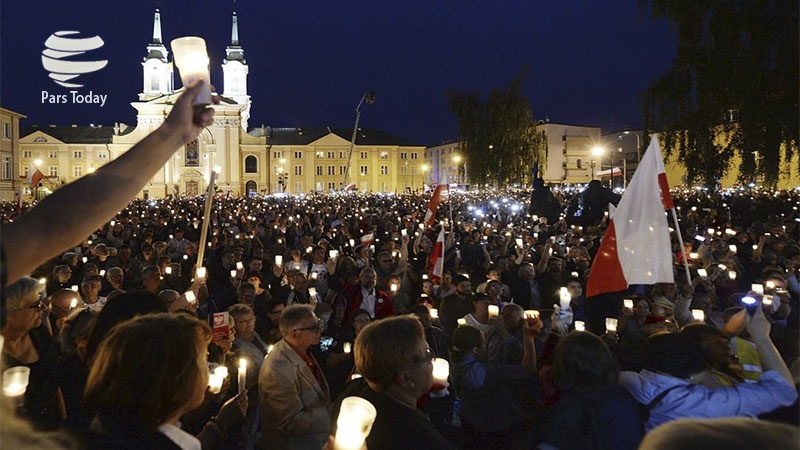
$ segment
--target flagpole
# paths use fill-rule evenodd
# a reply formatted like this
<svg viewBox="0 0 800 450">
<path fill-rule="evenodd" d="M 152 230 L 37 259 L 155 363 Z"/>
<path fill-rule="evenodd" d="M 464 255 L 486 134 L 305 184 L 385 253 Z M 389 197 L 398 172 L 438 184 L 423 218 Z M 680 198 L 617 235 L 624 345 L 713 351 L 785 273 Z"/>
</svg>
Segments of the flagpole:
<svg viewBox="0 0 800 450">
<path fill-rule="evenodd" d="M 676 209 L 671 207 L 671 213 L 674 223 L 680 246 L 680 250 L 683 255 L 684 266 L 686 273 L 686 277 L 689 284 L 692 282 L 690 271 L 688 263 L 688 254 L 687 256 L 683 239 L 677 216 Z"/>
</svg>

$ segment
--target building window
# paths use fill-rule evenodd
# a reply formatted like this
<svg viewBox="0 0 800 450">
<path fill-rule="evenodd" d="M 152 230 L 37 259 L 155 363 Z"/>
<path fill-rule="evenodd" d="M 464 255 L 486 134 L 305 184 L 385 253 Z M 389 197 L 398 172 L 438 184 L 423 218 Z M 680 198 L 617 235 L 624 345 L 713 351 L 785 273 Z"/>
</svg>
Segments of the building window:
<svg viewBox="0 0 800 450">
<path fill-rule="evenodd" d="M 51 177 L 58 177 L 58 166 L 48 166 L 48 176 Z"/>
<path fill-rule="evenodd" d="M 95 154 L 95 160 L 102 161 L 107 161 L 108 159 L 109 152 L 106 150 L 98 150 Z"/>
<path fill-rule="evenodd" d="M 56 150 L 49 150 L 48 153 L 48 158 L 51 159 L 57 159 L 58 157 L 58 151 Z"/>
<path fill-rule="evenodd" d="M 301 182 L 295 182 L 294 189 L 295 187 L 294 192 L 297 193 L 302 193 L 303 191 L 303 183 Z"/>
<path fill-rule="evenodd" d="M 320 151 L 316 152 L 316 158 L 321 159 L 325 158 L 324 157 L 324 152 Z"/>
<path fill-rule="evenodd" d="M 335 174 L 335 166 L 331 166 L 333 165 L 327 167 L 327 174 L 330 176 L 334 176 Z"/>
<path fill-rule="evenodd" d="M 385 181 L 382 181 L 381 184 L 380 190 L 383 192 L 388 192 L 389 190 L 389 183 Z"/>
<path fill-rule="evenodd" d="M 184 164 L 188 167 L 199 167 L 199 142 L 197 138 L 185 145 L 185 160 Z"/>
<path fill-rule="evenodd" d="M 363 176 L 367 176 L 368 174 L 368 166 L 364 165 L 360 166 L 360 175 Z"/>
<path fill-rule="evenodd" d="M 83 166 L 79 165 L 75 165 L 74 167 L 73 165 L 73 177 L 77 178 L 83 176 Z"/>
<path fill-rule="evenodd" d="M 7 180 L 12 180 L 12 157 L 4 155 L 2 159 L 2 172 L 0 175 L 2 175 L 2 179 Z"/>
<path fill-rule="evenodd" d="M 245 158 L 245 173 L 257 173 L 258 171 L 258 163 L 257 159 L 254 155 L 250 155 Z"/>
<path fill-rule="evenodd" d="M 380 152 L 380 158 L 383 159 L 388 159 L 388 152 L 382 151 L 384 152 Z"/>
<path fill-rule="evenodd" d="M 28 158 L 28 159 L 33 157 L 33 152 L 29 150 L 25 150 L 24 152 L 23 150 L 23 158 Z"/>
<path fill-rule="evenodd" d="M 22 173 L 22 177 L 27 178 L 29 174 L 30 170 L 29 166 L 27 165 L 26 164 L 23 168 Z"/>
<path fill-rule="evenodd" d="M 302 171 L 303 167 L 302 165 L 297 165 L 295 166 L 294 167 L 294 174 L 297 176 L 301 176 L 303 175 Z"/>
<path fill-rule="evenodd" d="M 273 159 L 280 159 L 282 156 L 282 152 L 278 151 L 274 151 L 273 154 Z"/>
<path fill-rule="evenodd" d="M 404 152 L 401 152 L 400 155 L 400 159 L 408 159 L 408 153 Z"/>
<path fill-rule="evenodd" d="M 363 151 L 361 152 L 360 153 L 360 158 L 363 159 L 368 159 L 368 152 Z"/>
<path fill-rule="evenodd" d="M 345 175 L 347 168 L 348 167 L 341 165 L 343 166 L 339 166 L 339 175 Z"/>
<path fill-rule="evenodd" d="M 73 159 L 82 159 L 82 151 L 80 150 L 77 150 L 73 151 Z"/>
<path fill-rule="evenodd" d="M 416 152 L 412 152 L 411 155 L 411 159 L 418 159 L 418 153 Z"/>
<path fill-rule="evenodd" d="M 316 176 L 322 176 L 323 174 L 323 166 L 317 165 L 316 168 Z"/>
<path fill-rule="evenodd" d="M 412 166 L 411 171 L 412 176 L 414 176 L 418 175 L 417 170 L 417 166 Z"/>
<path fill-rule="evenodd" d="M 332 191 L 336 189 L 336 183 L 334 182 L 328 182 L 327 185 L 328 190 L 331 191 Z"/>
<path fill-rule="evenodd" d="M 406 176 L 407 174 L 407 166 L 405 165 L 403 165 L 400 167 L 401 171 L 401 176 Z"/>
<path fill-rule="evenodd" d="M 327 153 L 327 157 L 330 159 L 334 159 L 336 153 L 334 151 L 330 151 L 328 152 Z"/>
<path fill-rule="evenodd" d="M 341 151 L 339 153 L 339 159 L 345 159 L 346 157 L 345 152 Z"/>
<path fill-rule="evenodd" d="M 380 167 L 380 174 L 383 175 L 388 175 L 389 169 L 388 171 L 388 166 L 383 165 L 381 166 Z"/>
<path fill-rule="evenodd" d="M 303 152 L 301 151 L 298 151 L 294 152 L 294 158 L 297 159 L 302 159 L 303 157 Z"/>
<path fill-rule="evenodd" d="M 7 140 L 11 140 L 12 138 L 12 124 L 9 122 L 5 122 L 4 120 L 3 125 L 3 139 Z"/>
</svg>

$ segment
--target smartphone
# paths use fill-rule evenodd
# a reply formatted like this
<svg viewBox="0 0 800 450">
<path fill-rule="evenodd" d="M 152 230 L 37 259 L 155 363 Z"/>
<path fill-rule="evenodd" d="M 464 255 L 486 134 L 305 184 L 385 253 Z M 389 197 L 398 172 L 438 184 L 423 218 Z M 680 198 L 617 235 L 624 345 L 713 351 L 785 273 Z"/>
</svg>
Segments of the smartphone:
<svg viewBox="0 0 800 450">
<path fill-rule="evenodd" d="M 320 340 L 320 351 L 325 352 L 329 351 L 334 345 L 334 338 L 330 336 L 323 336 Z"/>
<path fill-rule="evenodd" d="M 741 299 L 741 301 L 750 316 L 754 315 L 758 307 L 758 300 L 754 297 L 750 296 L 746 296 Z"/>
</svg>

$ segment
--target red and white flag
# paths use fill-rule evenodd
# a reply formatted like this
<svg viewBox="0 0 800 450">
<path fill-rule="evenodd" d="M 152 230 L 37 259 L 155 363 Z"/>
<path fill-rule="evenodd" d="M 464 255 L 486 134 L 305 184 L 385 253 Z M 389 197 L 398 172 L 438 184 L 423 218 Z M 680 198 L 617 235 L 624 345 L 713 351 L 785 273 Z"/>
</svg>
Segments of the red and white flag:
<svg viewBox="0 0 800 450">
<path fill-rule="evenodd" d="M 27 182 L 31 188 L 38 186 L 41 180 L 45 178 L 44 174 L 34 165 L 31 165 L 28 173 Z"/>
<path fill-rule="evenodd" d="M 428 226 L 430 226 L 434 223 L 439 204 L 441 201 L 442 190 L 447 186 L 443 183 L 436 186 L 436 188 L 429 202 L 424 219 L 424 223 Z"/>
<path fill-rule="evenodd" d="M 361 245 L 368 246 L 372 244 L 374 238 L 374 234 L 373 233 L 369 233 L 364 235 L 360 238 L 360 241 Z"/>
<path fill-rule="evenodd" d="M 441 279 L 444 269 L 444 255 L 445 233 L 444 227 L 441 228 L 429 258 L 430 269 L 429 276 L 431 280 L 434 284 L 438 284 Z"/>
<path fill-rule="evenodd" d="M 630 285 L 641 284 L 670 283 L 674 282 L 672 249 L 666 211 L 672 209 L 673 205 L 657 136 L 652 134 L 650 144 L 616 209 L 610 212 L 609 225 L 593 263 L 587 282 L 586 298 L 601 294 L 623 291 Z"/>
</svg>

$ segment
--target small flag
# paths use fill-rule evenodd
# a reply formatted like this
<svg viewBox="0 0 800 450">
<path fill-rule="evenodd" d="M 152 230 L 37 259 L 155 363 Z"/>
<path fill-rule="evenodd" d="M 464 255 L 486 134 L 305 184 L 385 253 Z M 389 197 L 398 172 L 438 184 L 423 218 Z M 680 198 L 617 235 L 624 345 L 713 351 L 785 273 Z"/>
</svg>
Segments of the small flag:
<svg viewBox="0 0 800 450">
<path fill-rule="evenodd" d="M 438 206 L 441 201 L 442 190 L 447 186 L 444 184 L 438 184 L 429 202 L 425 216 L 424 222 L 427 226 L 431 226 L 435 220 L 436 215 L 438 208 Z"/>
<path fill-rule="evenodd" d="M 441 227 L 436 242 L 433 247 L 432 252 L 429 258 L 430 268 L 429 276 L 434 283 L 438 284 L 441 279 L 444 269 L 444 254 L 445 232 L 444 227 Z"/>
</svg>

